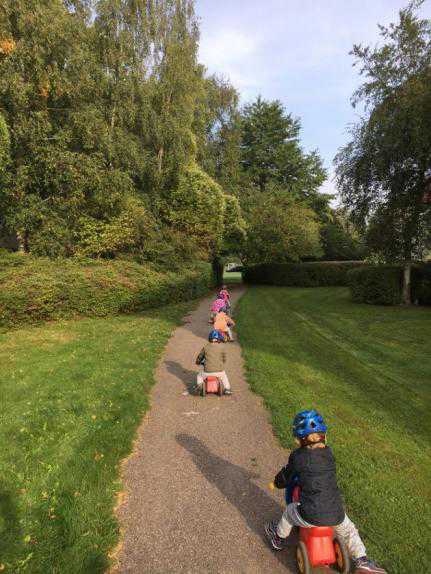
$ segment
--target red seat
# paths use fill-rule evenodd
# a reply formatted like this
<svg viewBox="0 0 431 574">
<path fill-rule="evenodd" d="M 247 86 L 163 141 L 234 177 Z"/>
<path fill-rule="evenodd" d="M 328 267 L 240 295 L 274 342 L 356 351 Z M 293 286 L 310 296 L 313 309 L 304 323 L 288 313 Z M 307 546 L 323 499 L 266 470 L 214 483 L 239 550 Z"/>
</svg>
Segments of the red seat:
<svg viewBox="0 0 431 574">
<path fill-rule="evenodd" d="M 310 528 L 300 528 L 300 538 L 306 545 L 309 558 L 311 565 L 315 566 L 333 564 L 336 560 L 333 542 L 333 528 L 326 526 L 317 526 Z M 300 498 L 300 489 L 298 485 L 293 489 L 292 500 L 295 502 L 299 502 Z"/>
<path fill-rule="evenodd" d="M 218 393 L 219 387 L 219 381 L 217 377 L 213 376 L 208 376 L 206 379 L 206 392 L 209 393 Z"/>
</svg>

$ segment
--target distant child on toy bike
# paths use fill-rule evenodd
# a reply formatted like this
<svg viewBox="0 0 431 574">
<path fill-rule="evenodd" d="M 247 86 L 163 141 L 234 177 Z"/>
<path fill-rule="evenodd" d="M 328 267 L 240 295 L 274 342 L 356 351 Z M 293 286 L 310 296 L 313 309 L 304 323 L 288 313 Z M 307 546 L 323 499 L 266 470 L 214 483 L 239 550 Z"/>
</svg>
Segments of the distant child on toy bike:
<svg viewBox="0 0 431 574">
<path fill-rule="evenodd" d="M 196 364 L 201 366 L 202 370 L 197 375 L 197 388 L 201 388 L 205 380 L 209 376 L 214 376 L 218 378 L 222 381 L 224 388 L 224 395 L 232 395 L 230 383 L 227 375 L 225 371 L 225 367 L 227 360 L 226 346 L 224 343 L 224 339 L 222 334 L 215 330 L 213 330 L 209 333 L 208 340 L 209 342 L 203 347 L 196 359 Z"/>
<path fill-rule="evenodd" d="M 218 298 L 223 299 L 225 302 L 225 307 L 226 313 L 230 315 L 231 307 L 230 295 L 228 290 L 227 289 L 226 285 L 223 285 L 218 295 Z"/>
<path fill-rule="evenodd" d="M 233 341 L 233 336 L 232 332 L 231 327 L 235 326 L 234 320 L 227 315 L 223 310 L 215 316 L 214 321 L 214 329 L 221 333 L 227 341 Z"/>
<path fill-rule="evenodd" d="M 297 484 L 300 488 L 300 502 L 289 502 L 279 522 L 270 522 L 264 526 L 272 547 L 276 550 L 282 550 L 285 545 L 285 541 L 294 526 L 306 528 L 314 526 L 331 526 L 339 538 L 346 544 L 355 566 L 354 574 L 386 574 L 386 572 L 367 557 L 365 547 L 354 524 L 345 513 L 340 492 L 337 485 L 335 460 L 331 449 L 326 444 L 326 436 L 327 428 L 321 415 L 316 410 L 305 410 L 296 415 L 293 422 L 293 434 L 299 447 L 291 452 L 288 463 L 275 477 L 274 484 L 279 489 L 290 489 Z"/>
<path fill-rule="evenodd" d="M 226 304 L 225 299 L 219 298 L 218 298 L 211 304 L 210 311 L 210 316 L 209 323 L 213 323 L 215 316 L 221 311 L 226 311 Z"/>
</svg>

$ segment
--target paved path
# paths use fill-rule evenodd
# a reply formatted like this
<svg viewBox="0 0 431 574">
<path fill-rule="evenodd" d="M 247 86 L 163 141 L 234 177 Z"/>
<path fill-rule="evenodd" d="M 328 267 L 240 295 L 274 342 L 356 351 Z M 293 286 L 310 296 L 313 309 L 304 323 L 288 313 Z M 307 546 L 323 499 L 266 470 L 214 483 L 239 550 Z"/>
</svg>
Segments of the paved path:
<svg viewBox="0 0 431 574">
<path fill-rule="evenodd" d="M 189 385 L 195 380 L 194 360 L 201 348 L 209 331 L 207 322 L 210 299 L 205 299 L 174 333 L 168 344 L 157 372 L 157 382 L 152 393 L 152 408 L 140 427 L 134 453 L 123 469 L 128 497 L 117 513 L 124 533 L 123 545 L 119 555 L 117 572 L 124 573 L 278 573 L 289 574 L 296 571 L 293 565 L 293 549 L 276 554 L 268 547 L 263 530 L 263 522 L 282 513 L 282 494 L 268 491 L 267 484 L 287 459 L 287 452 L 280 448 L 272 433 L 267 414 L 260 399 L 249 390 L 244 378 L 240 347 L 235 343 L 226 344 L 229 354 L 228 373 L 234 392 L 232 397 L 209 396 L 205 399 L 185 394 Z M 239 287 L 232 295 L 235 302 L 243 292 Z"/>
</svg>

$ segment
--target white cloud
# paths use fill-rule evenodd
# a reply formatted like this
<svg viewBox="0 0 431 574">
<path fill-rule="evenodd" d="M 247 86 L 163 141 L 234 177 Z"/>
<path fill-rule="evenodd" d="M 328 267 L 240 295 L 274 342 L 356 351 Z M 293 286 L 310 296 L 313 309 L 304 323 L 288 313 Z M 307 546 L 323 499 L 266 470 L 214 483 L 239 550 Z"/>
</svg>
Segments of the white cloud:
<svg viewBox="0 0 431 574">
<path fill-rule="evenodd" d="M 223 29 L 219 31 L 215 31 L 202 35 L 199 50 L 199 58 L 207 67 L 210 73 L 217 73 L 227 77 L 238 90 L 244 95 L 248 94 L 249 90 L 258 85 L 259 79 L 255 74 L 249 73 L 250 64 L 255 59 L 259 49 L 259 41 L 257 37 L 244 31 L 229 29 Z"/>
</svg>

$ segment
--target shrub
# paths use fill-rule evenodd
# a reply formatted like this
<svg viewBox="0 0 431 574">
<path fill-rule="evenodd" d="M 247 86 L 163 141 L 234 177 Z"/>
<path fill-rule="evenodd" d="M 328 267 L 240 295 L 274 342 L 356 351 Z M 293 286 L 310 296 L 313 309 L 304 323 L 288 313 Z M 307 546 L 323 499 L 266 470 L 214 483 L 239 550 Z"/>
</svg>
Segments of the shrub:
<svg viewBox="0 0 431 574">
<path fill-rule="evenodd" d="M 73 259 L 53 260 L 14 254 L 0 257 L 0 325 L 9 327 L 44 320 L 73 317 L 77 315 L 96 316 L 105 316 L 139 311 L 173 302 L 177 302 L 194 298 L 206 293 L 212 285 L 211 270 L 209 264 L 199 264 L 176 273 L 172 272 L 159 272 L 150 267 L 131 262 L 120 260 L 107 261 L 89 260 L 78 261 Z"/>
<path fill-rule="evenodd" d="M 246 283 L 262 284 L 284 286 L 312 287 L 325 286 L 342 286 L 347 285 L 347 272 L 352 269 L 359 266 L 363 266 L 363 262 L 353 261 L 347 262 L 311 262 L 295 264 L 266 264 L 243 268 L 243 278 Z"/>
<path fill-rule="evenodd" d="M 395 305 L 401 303 L 402 289 L 401 267 L 381 266 L 369 266 L 364 268 L 354 269 L 348 272 L 348 282 L 352 296 L 353 301 L 363 303 L 387 305 Z"/>
<path fill-rule="evenodd" d="M 402 291 L 403 271 L 402 266 L 369 266 L 349 271 L 348 276 L 348 282 L 352 295 L 353 301 L 372 304 L 391 305 L 401 304 L 402 300 Z M 431 305 L 431 264 L 413 265 L 411 277 L 412 301 L 422 305 Z"/>
<path fill-rule="evenodd" d="M 412 300 L 422 305 L 431 305 L 431 262 L 423 265 L 412 267 Z"/>
</svg>

